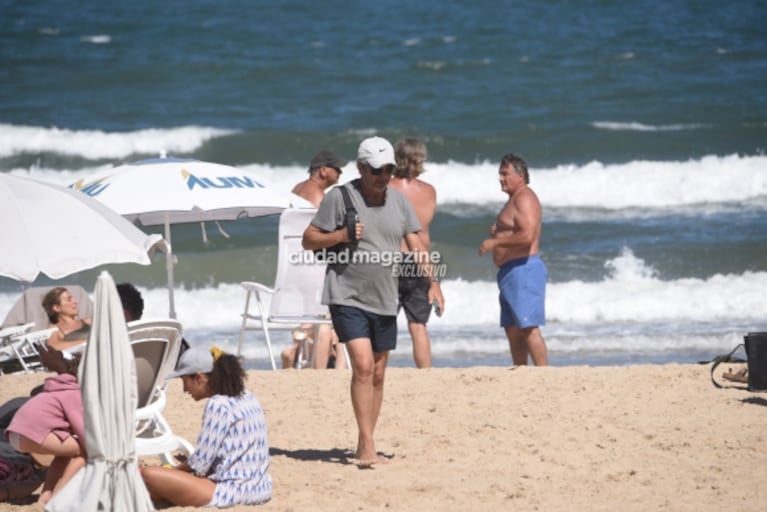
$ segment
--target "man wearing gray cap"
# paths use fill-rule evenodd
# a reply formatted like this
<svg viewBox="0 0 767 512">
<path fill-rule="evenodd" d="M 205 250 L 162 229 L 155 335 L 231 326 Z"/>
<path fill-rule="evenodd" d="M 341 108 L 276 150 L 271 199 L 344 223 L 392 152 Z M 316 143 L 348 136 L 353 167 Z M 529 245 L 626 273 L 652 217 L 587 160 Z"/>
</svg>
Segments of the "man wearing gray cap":
<svg viewBox="0 0 767 512">
<path fill-rule="evenodd" d="M 423 275 L 430 276 L 429 302 L 437 301 L 444 312 L 444 299 L 426 248 L 418 235 L 421 227 L 412 205 L 402 193 L 388 187 L 396 164 L 393 146 L 382 137 L 372 137 L 362 141 L 358 149 L 357 167 L 361 177 L 343 185 L 348 192 L 358 219 L 348 216 L 340 187 L 331 190 L 321 202 L 317 213 L 303 235 L 303 248 L 309 250 L 319 250 L 337 246 L 343 251 L 335 261 L 328 261 L 321 303 L 329 305 L 334 328 L 341 342 L 346 344 L 352 364 L 351 397 L 359 432 L 356 456 L 361 468 L 388 461 L 376 451 L 373 434 L 382 405 L 385 370 L 390 351 L 396 347 L 397 330 L 398 290 L 396 267 L 401 257 L 400 242 L 403 238 L 417 260 Z"/>
<path fill-rule="evenodd" d="M 292 190 L 293 193 L 305 199 L 311 203 L 317 208 L 325 195 L 325 190 L 334 185 L 337 184 L 342 173 L 342 168 L 346 166 L 348 162 L 339 158 L 332 152 L 328 150 L 320 150 L 311 160 L 310 165 L 308 170 L 309 174 L 309 178 L 297 184 Z"/>
</svg>

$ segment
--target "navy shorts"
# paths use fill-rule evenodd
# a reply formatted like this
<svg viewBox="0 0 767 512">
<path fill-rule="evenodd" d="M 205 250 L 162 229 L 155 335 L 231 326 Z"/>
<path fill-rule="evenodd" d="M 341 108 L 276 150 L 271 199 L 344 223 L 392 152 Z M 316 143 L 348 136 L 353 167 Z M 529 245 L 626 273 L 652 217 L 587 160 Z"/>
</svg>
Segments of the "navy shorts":
<svg viewBox="0 0 767 512">
<path fill-rule="evenodd" d="M 340 342 L 344 343 L 357 338 L 369 338 L 374 352 L 387 352 L 396 348 L 397 334 L 396 316 L 378 315 L 352 306 L 330 305 L 329 308 L 333 325 Z"/>
<path fill-rule="evenodd" d="M 428 300 L 428 293 L 431 283 L 430 279 L 423 277 L 404 277 L 400 276 L 398 285 L 399 293 L 399 307 L 404 309 L 408 322 L 413 322 L 422 324 L 426 324 L 429 319 L 431 311 L 431 306 Z"/>
</svg>

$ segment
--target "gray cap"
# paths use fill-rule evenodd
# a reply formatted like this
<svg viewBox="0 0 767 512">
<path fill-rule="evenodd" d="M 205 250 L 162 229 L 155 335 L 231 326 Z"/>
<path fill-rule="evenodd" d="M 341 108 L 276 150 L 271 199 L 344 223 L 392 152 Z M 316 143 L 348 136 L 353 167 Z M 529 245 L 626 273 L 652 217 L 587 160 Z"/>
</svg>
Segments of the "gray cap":
<svg viewBox="0 0 767 512">
<path fill-rule="evenodd" d="M 321 150 L 310 160 L 309 172 L 310 170 L 324 166 L 336 168 L 340 169 L 344 167 L 348 164 L 348 161 L 342 159 L 335 155 L 332 151 L 326 150 Z"/>
<path fill-rule="evenodd" d="M 178 361 L 175 371 L 168 374 L 167 379 L 188 375 L 192 375 L 196 373 L 212 373 L 214 360 L 213 356 L 209 350 L 201 348 L 188 348 L 181 356 Z"/>
</svg>

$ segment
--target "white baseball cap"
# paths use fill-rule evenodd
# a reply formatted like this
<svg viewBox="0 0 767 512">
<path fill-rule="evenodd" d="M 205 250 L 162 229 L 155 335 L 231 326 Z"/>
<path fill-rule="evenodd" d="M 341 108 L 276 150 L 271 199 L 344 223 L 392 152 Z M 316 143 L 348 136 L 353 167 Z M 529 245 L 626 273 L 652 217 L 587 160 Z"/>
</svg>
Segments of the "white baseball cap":
<svg viewBox="0 0 767 512">
<path fill-rule="evenodd" d="M 188 375 L 192 375 L 196 373 L 209 373 L 213 371 L 214 358 L 210 351 L 199 347 L 190 348 L 183 352 L 178 361 L 175 371 L 168 374 L 167 379 Z"/>
<path fill-rule="evenodd" d="M 374 168 L 379 168 L 386 165 L 396 165 L 394 149 L 390 142 L 382 137 L 375 136 L 366 139 L 361 142 L 358 149 L 358 161 L 362 161 Z"/>
</svg>

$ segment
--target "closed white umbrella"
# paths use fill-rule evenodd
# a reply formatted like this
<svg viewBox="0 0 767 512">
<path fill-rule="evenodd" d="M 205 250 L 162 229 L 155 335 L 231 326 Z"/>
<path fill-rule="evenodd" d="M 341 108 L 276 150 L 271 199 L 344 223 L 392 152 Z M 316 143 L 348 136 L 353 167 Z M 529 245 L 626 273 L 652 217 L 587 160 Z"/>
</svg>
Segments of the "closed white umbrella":
<svg viewBox="0 0 767 512">
<path fill-rule="evenodd" d="M 144 265 L 151 263 L 150 256 L 155 248 L 170 251 L 161 236 L 146 234 L 100 202 L 62 186 L 29 178 L 0 173 L 0 270 L 0 275 L 24 282 L 33 282 L 41 272 L 55 280 L 77 272 L 112 263 L 136 263 Z"/>
<path fill-rule="evenodd" d="M 139 512 L 154 510 L 149 494 L 140 476 L 135 451 L 135 412 L 137 404 L 137 389 L 135 364 L 120 299 L 111 275 L 104 270 L 96 281 L 93 323 L 91 332 L 79 370 L 79 380 L 82 392 L 85 420 L 85 442 L 87 454 L 87 464 L 54 497 L 44 509 L 50 512 L 128 511 Z"/>
<path fill-rule="evenodd" d="M 88 194 L 130 220 L 139 222 L 143 225 L 163 225 L 165 240 L 171 241 L 170 225 L 178 223 L 217 221 L 278 214 L 283 210 L 303 200 L 292 194 L 284 195 L 265 186 L 255 174 L 234 167 L 196 160 L 169 158 L 157 158 L 119 166 L 80 180 L 69 186 Z M 170 313 L 171 318 L 176 318 L 173 290 L 173 257 L 169 254 L 167 258 L 167 269 Z"/>
</svg>

